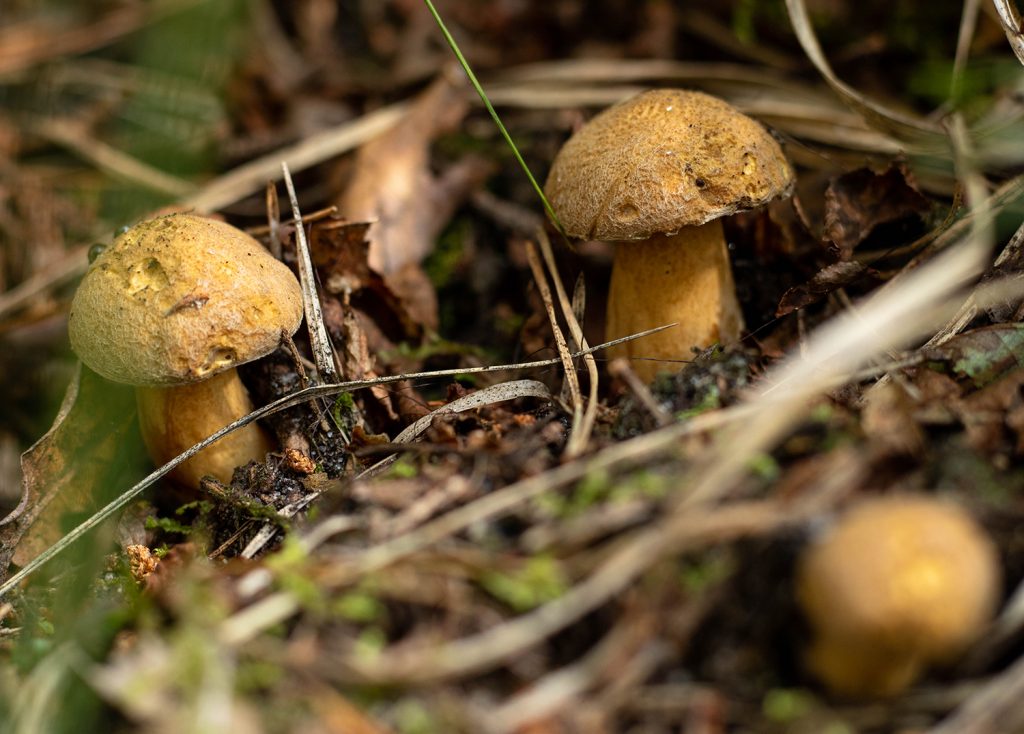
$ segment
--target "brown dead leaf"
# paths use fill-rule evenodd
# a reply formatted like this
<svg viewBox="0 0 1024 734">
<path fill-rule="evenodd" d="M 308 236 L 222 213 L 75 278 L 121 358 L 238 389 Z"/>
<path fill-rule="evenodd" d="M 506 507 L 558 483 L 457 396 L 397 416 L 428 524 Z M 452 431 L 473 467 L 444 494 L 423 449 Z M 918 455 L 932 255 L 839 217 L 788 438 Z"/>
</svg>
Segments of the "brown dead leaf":
<svg viewBox="0 0 1024 734">
<path fill-rule="evenodd" d="M 841 261 L 827 266 L 814 275 L 810 281 L 791 288 L 784 293 L 776 310 L 776 316 L 781 317 L 817 302 L 833 291 L 847 286 L 863 278 L 878 278 L 878 272 L 856 261 Z"/>
<path fill-rule="evenodd" d="M 931 209 L 929 202 L 917 189 L 905 167 L 895 163 L 882 173 L 863 168 L 844 174 L 832 180 L 825 194 L 824 234 L 841 260 L 848 260 L 857 246 L 871 235 L 877 227 L 911 218 L 923 218 Z"/>
<path fill-rule="evenodd" d="M 338 295 L 342 304 L 349 304 L 366 315 L 392 341 L 418 341 L 422 336 L 422 321 L 418 320 L 412 309 L 369 264 L 370 242 L 365 238 L 371 224 L 363 222 L 349 223 L 333 219 L 318 223 L 310 232 L 311 256 L 327 292 Z M 433 287 L 428 282 L 424 285 L 431 290 L 430 300 L 436 305 L 436 297 L 433 293 Z M 334 325 L 339 331 L 344 328 L 340 322 Z M 329 330 L 333 324 L 328 317 L 327 323 Z M 340 310 L 335 315 L 342 316 L 344 311 Z"/>
<path fill-rule="evenodd" d="M 1010 369 L 1024 367 L 1024 324 L 1008 323 L 978 328 L 956 336 L 941 345 L 927 349 L 924 356 L 931 361 L 944 364 L 957 377 L 969 379 L 977 388 L 986 385 Z"/>
<path fill-rule="evenodd" d="M 404 119 L 384 134 L 361 147 L 357 153 L 352 177 L 338 203 L 341 214 L 352 220 L 371 220 L 369 264 L 374 270 L 385 275 L 396 272 L 409 263 L 418 263 L 432 251 L 434 240 L 461 200 L 450 187 L 440 186 L 429 170 L 431 142 L 439 135 L 455 129 L 468 110 L 466 88 L 462 76 L 446 72 L 420 95 Z M 466 177 L 463 173 L 462 196 L 483 177 Z"/>
<path fill-rule="evenodd" d="M 135 424 L 135 398 L 133 389 L 104 380 L 84 366 L 80 366 L 78 373 L 69 386 L 60 410 L 51 429 L 22 455 L 23 495 L 18 507 L 0 522 L 0 578 L 5 578 L 10 562 L 22 566 L 56 541 L 63 534 L 62 519 L 67 515 L 91 512 L 114 497 L 117 491 L 131 485 L 130 477 L 137 475 L 145 457 Z"/>
<path fill-rule="evenodd" d="M 368 262 L 373 271 L 381 275 L 392 293 L 401 298 L 415 322 L 429 329 L 437 329 L 438 309 L 435 290 L 418 264 L 434 249 L 435 240 L 458 206 L 493 171 L 493 163 L 471 155 L 452 166 L 440 177 L 430 173 L 430 145 L 436 137 L 456 128 L 468 110 L 465 81 L 461 75 L 451 71 L 444 74 L 421 94 L 403 120 L 378 138 L 361 147 L 357 153 L 351 178 L 339 201 L 339 210 L 348 219 L 370 221 Z"/>
</svg>

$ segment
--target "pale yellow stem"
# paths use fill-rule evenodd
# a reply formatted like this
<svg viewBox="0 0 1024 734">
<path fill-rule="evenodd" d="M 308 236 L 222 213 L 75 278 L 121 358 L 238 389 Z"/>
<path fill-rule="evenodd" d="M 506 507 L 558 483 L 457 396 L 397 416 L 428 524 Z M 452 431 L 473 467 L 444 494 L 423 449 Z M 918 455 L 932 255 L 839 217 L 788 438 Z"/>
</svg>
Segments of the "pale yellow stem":
<svg viewBox="0 0 1024 734">
<path fill-rule="evenodd" d="M 615 256 L 609 293 L 606 332 L 609 340 L 678 321 L 677 327 L 609 349 L 609 357 L 627 357 L 638 375 L 649 383 L 659 371 L 677 371 L 693 358 L 692 347 L 705 348 L 717 342 L 729 344 L 738 339 L 743 327 L 742 314 L 738 303 L 721 221 L 715 220 L 704 225 L 684 228 L 674 235 L 658 235 L 643 241 L 615 243 Z"/>
<path fill-rule="evenodd" d="M 235 369 L 230 369 L 203 381 L 181 386 L 162 388 L 140 387 L 136 392 L 141 433 L 151 457 L 158 466 L 163 464 L 218 430 L 252 411 L 251 400 Z M 234 468 L 253 460 L 262 461 L 273 446 L 263 430 L 253 423 L 226 436 L 173 470 L 169 476 L 181 485 L 194 489 L 202 477 L 209 475 L 226 484 L 230 482 Z"/>
</svg>

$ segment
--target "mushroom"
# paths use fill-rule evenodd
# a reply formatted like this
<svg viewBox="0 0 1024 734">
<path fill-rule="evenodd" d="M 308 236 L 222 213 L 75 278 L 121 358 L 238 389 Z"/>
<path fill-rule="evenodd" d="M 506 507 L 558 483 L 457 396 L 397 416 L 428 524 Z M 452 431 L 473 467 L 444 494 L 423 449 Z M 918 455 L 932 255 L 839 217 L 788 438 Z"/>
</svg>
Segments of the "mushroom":
<svg viewBox="0 0 1024 734">
<path fill-rule="evenodd" d="M 92 262 L 73 299 L 69 319 L 69 334 L 72 347 L 85 365 L 107 379 L 136 386 L 140 428 L 150 456 L 159 466 L 223 427 L 252 411 L 252 402 L 234 367 L 274 351 L 283 336 L 296 332 L 303 315 L 300 285 L 288 267 L 271 256 L 255 239 L 226 223 L 190 214 L 172 214 L 140 223 L 122 234 Z M 263 460 L 272 443 L 260 427 L 253 423 L 228 435 L 179 466 L 170 474 L 178 483 L 193 487 L 207 474 L 227 484 L 235 467 L 253 460 Z"/>
<path fill-rule="evenodd" d="M 679 360 L 688 358 L 692 348 L 735 340 L 742 330 L 742 315 L 736 297 L 721 218 L 791 193 L 794 175 L 777 142 L 761 125 L 717 98 L 699 92 L 669 89 L 648 91 L 601 112 L 569 139 L 556 156 L 544 191 L 568 236 L 616 242 L 607 313 L 607 337 L 613 339 L 674 322 L 679 326 L 608 350 L 610 357 L 629 357 L 637 374 L 649 382 L 662 367 L 657 360 Z"/>
<path fill-rule="evenodd" d="M 895 696 L 914 682 L 930 666 L 953 662 L 982 632 L 995 610 L 1001 588 L 1001 575 L 995 545 L 966 512 L 956 506 L 930 497 L 905 495 L 870 499 L 852 508 L 828 532 L 805 549 L 797 569 L 797 598 L 811 627 L 812 640 L 805 657 L 809 669 L 835 694 L 856 698 Z"/>
</svg>

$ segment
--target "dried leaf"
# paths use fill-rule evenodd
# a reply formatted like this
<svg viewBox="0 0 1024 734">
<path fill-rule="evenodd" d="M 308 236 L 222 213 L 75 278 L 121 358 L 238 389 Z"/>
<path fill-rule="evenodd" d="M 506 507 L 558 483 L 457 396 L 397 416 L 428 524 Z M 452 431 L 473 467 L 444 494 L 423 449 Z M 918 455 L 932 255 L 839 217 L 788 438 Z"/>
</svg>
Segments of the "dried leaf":
<svg viewBox="0 0 1024 734">
<path fill-rule="evenodd" d="M 51 429 L 22 455 L 23 495 L 17 508 L 0 522 L 0 578 L 6 578 L 6 571 L 11 561 L 21 567 L 62 536 L 62 519 L 65 515 L 91 512 L 113 497 L 117 491 L 134 483 L 127 478 L 136 472 L 144 456 L 135 421 L 135 397 L 132 389 L 105 380 L 81 365 L 68 389 L 64 401 Z"/>
<path fill-rule="evenodd" d="M 855 247 L 868 238 L 877 227 L 913 217 L 923 217 L 931 210 L 930 204 L 909 179 L 907 171 L 902 166 L 893 165 L 880 174 L 863 167 L 832 180 L 825 194 L 824 234 L 836 250 L 841 260 L 849 260 Z"/>
<path fill-rule="evenodd" d="M 844 261 L 831 264 L 820 271 L 809 281 L 789 289 L 783 294 L 776 311 L 776 316 L 781 317 L 817 302 L 830 293 L 840 288 L 847 286 L 863 277 L 878 277 L 878 272 L 855 261 Z"/>
<path fill-rule="evenodd" d="M 460 201 L 449 189 L 442 191 L 429 169 L 431 141 L 439 135 L 456 128 L 469 108 L 463 80 L 453 75 L 443 75 L 418 98 L 402 121 L 379 137 L 362 146 L 357 153 L 353 175 L 338 204 L 341 214 L 351 220 L 371 221 L 369 263 L 374 270 L 385 275 L 396 272 L 409 263 L 418 263 L 432 251 L 435 238 Z M 475 179 L 463 183 L 476 184 Z"/>
<path fill-rule="evenodd" d="M 938 346 L 927 349 L 925 353 L 929 360 L 948 364 L 950 370 L 960 377 L 970 379 L 976 387 L 982 387 L 991 382 L 1010 369 L 1024 367 L 1024 324 L 1011 323 L 979 328 L 956 336 Z"/>
<path fill-rule="evenodd" d="M 349 223 L 331 219 L 318 223 L 311 229 L 310 242 L 313 261 L 327 292 L 338 295 L 343 304 L 348 303 L 367 315 L 381 331 L 394 342 L 418 340 L 422 335 L 424 325 L 413 311 L 413 307 L 403 301 L 382 275 L 372 269 L 368 260 L 371 243 L 365 238 L 371 224 L 365 222 Z M 325 314 L 328 328 L 334 332 L 341 329 L 341 325 Z M 433 293 L 433 287 L 427 282 L 425 286 Z"/>
</svg>

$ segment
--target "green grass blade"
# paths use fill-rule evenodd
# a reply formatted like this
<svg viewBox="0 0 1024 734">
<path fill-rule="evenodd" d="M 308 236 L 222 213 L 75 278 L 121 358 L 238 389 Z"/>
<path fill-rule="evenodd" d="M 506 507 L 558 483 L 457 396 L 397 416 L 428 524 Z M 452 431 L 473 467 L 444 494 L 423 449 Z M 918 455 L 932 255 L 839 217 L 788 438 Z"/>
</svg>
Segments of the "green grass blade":
<svg viewBox="0 0 1024 734">
<path fill-rule="evenodd" d="M 444 37 L 485 106 L 543 204 L 548 216 L 563 235 L 564 231 L 558 218 L 507 130 L 490 101 L 469 64 L 433 4 L 431 0 L 423 0 L 434 18 Z"/>
</svg>

